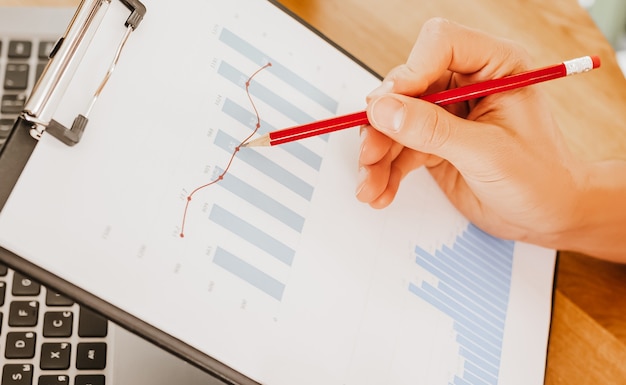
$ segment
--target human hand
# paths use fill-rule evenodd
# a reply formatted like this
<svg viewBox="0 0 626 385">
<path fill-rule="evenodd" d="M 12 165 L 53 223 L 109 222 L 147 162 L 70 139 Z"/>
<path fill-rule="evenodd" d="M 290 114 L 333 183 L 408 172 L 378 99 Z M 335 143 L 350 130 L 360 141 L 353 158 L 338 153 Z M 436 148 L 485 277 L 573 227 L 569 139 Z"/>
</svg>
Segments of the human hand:
<svg viewBox="0 0 626 385">
<path fill-rule="evenodd" d="M 440 19 L 432 19 L 425 24 L 406 63 L 391 71 L 378 89 L 368 96 L 368 117 L 372 125 L 362 127 L 362 143 L 359 161 L 361 179 L 356 194 L 358 199 L 376 208 L 384 208 L 392 202 L 404 177 L 414 169 L 425 166 L 454 205 L 470 220 L 484 230 L 496 236 L 551 246 L 576 220 L 576 197 L 583 184 L 582 164 L 570 153 L 538 87 L 533 86 L 488 96 L 478 100 L 441 107 L 413 97 L 530 70 L 529 54 L 513 43 Z"/>
</svg>

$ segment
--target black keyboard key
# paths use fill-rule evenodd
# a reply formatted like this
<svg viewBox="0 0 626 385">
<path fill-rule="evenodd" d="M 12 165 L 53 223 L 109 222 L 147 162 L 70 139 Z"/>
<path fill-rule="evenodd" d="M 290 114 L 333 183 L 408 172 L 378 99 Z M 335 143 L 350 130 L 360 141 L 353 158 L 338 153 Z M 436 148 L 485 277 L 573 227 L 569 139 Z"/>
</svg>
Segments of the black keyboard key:
<svg viewBox="0 0 626 385">
<path fill-rule="evenodd" d="M 6 283 L 2 281 L 0 281 L 0 306 L 3 306 L 5 301 L 6 291 Z"/>
<path fill-rule="evenodd" d="M 55 41 L 42 41 L 39 43 L 38 54 L 38 58 L 41 59 L 47 59 L 52 51 L 56 43 Z"/>
<path fill-rule="evenodd" d="M 11 332 L 7 334 L 5 353 L 5 357 L 11 359 L 17 359 L 32 358 L 35 356 L 36 338 L 36 334 L 32 332 Z"/>
<path fill-rule="evenodd" d="M 35 301 L 13 301 L 10 305 L 8 322 L 9 326 L 35 326 L 37 323 L 38 313 L 39 307 L 39 303 Z"/>
<path fill-rule="evenodd" d="M 12 292 L 13 296 L 36 296 L 40 294 L 41 285 L 30 278 L 23 275 L 15 271 L 13 279 Z"/>
<path fill-rule="evenodd" d="M 2 385 L 32 385 L 33 370 L 33 366 L 29 364 L 8 364 L 4 365 L 2 377 Z"/>
<path fill-rule="evenodd" d="M 80 370 L 101 370 L 106 368 L 106 353 L 107 348 L 106 343 L 79 343 L 77 347 L 76 368 Z"/>
<path fill-rule="evenodd" d="M 23 94 L 10 94 L 8 95 L 3 95 L 0 104 L 0 113 L 7 114 L 19 114 L 22 110 L 25 104 L 26 100 L 26 96 Z"/>
<path fill-rule="evenodd" d="M 71 306 L 75 303 L 72 300 L 60 294 L 48 289 L 46 293 L 46 305 L 51 306 Z"/>
<path fill-rule="evenodd" d="M 75 385 L 105 385 L 105 376 L 103 375 L 77 375 L 75 379 Z"/>
<path fill-rule="evenodd" d="M 65 311 L 63 312 L 48 312 L 44 314 L 43 335 L 45 337 L 69 337 L 72 333 L 73 313 L 69 311 Z"/>
<path fill-rule="evenodd" d="M 70 367 L 71 353 L 71 345 L 68 343 L 44 343 L 41 347 L 40 368 L 43 370 L 65 370 Z"/>
<path fill-rule="evenodd" d="M 35 82 L 38 81 L 42 74 L 47 64 L 48 63 L 38 63 L 36 67 L 35 80 Z"/>
<path fill-rule="evenodd" d="M 32 47 L 32 42 L 28 41 L 19 41 L 15 40 L 9 42 L 8 52 L 7 54 L 9 58 L 19 59 L 23 59 L 31 57 Z"/>
<path fill-rule="evenodd" d="M 69 385 L 69 376 L 63 375 L 43 375 L 39 377 L 39 379 L 37 385 Z"/>
<path fill-rule="evenodd" d="M 8 63 L 6 69 L 4 83 L 4 88 L 7 90 L 25 90 L 28 85 L 28 78 L 30 67 L 27 63 Z"/>
<path fill-rule="evenodd" d="M 8 272 L 8 267 L 5 265 L 1 263 L 0 264 L 0 276 L 6 276 Z M 9 123 L 5 121 L 10 121 L 11 127 L 13 124 L 13 120 L 11 119 L 0 119 L 0 131 L 2 128 L 1 126 L 4 124 L 9 124 Z"/>
<path fill-rule="evenodd" d="M 79 317 L 78 335 L 81 337 L 105 337 L 108 332 L 108 321 L 103 317 L 87 308 L 81 307 Z"/>
</svg>

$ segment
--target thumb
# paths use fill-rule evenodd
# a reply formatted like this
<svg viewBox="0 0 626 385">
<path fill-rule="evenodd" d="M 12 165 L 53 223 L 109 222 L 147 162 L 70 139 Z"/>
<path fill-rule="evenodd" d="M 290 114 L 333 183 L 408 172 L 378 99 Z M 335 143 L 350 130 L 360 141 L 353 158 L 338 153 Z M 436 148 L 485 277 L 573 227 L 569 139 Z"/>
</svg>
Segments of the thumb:
<svg viewBox="0 0 626 385">
<path fill-rule="evenodd" d="M 473 153 L 486 145 L 484 141 L 487 136 L 482 124 L 461 118 L 432 103 L 406 96 L 395 94 L 385 94 L 375 99 L 368 105 L 367 114 L 371 125 L 378 130 L 406 147 L 422 152 L 436 155 L 453 163 L 460 161 Z"/>
</svg>

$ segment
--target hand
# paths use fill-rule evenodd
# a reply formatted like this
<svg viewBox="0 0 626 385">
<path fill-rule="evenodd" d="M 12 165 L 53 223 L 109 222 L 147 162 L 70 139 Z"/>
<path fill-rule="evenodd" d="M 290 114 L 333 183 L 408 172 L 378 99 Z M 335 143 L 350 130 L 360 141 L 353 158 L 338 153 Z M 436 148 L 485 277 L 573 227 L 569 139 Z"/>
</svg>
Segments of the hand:
<svg viewBox="0 0 626 385">
<path fill-rule="evenodd" d="M 362 127 L 362 144 L 359 162 L 361 179 L 356 194 L 358 199 L 378 209 L 391 204 L 403 178 L 414 169 L 425 166 L 454 205 L 473 223 L 495 236 L 554 246 L 562 233 L 577 221 L 576 201 L 584 179 L 584 165 L 570 153 L 538 87 L 532 86 L 488 96 L 480 99 L 443 108 L 413 97 L 513 74 L 531 69 L 529 55 L 514 43 L 440 19 L 432 19 L 425 24 L 406 63 L 391 71 L 378 89 L 368 96 L 368 115 L 371 125 Z"/>
</svg>

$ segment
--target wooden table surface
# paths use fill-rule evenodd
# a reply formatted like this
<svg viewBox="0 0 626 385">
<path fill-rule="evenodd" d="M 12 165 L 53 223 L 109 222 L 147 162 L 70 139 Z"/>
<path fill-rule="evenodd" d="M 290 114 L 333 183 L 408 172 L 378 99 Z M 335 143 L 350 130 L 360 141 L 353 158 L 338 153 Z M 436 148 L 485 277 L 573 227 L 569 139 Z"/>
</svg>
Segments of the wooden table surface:
<svg viewBox="0 0 626 385">
<path fill-rule="evenodd" d="M 555 116 L 573 151 L 581 157 L 591 160 L 614 158 L 626 159 L 626 82 L 616 62 L 614 52 L 586 12 L 575 0 L 470 0 L 281 0 L 285 5 L 377 72 L 384 75 L 391 68 L 404 62 L 424 21 L 431 17 L 440 16 L 517 41 L 525 47 L 534 59 L 537 67 L 584 55 L 598 54 L 603 62 L 601 68 L 588 75 L 543 84 Z M 553 316 L 548 353 L 546 384 L 626 384 L 626 265 L 611 264 L 583 255 L 561 251 L 557 269 Z M 0 5 L 77 5 L 79 0 L 0 0 Z"/>
</svg>

